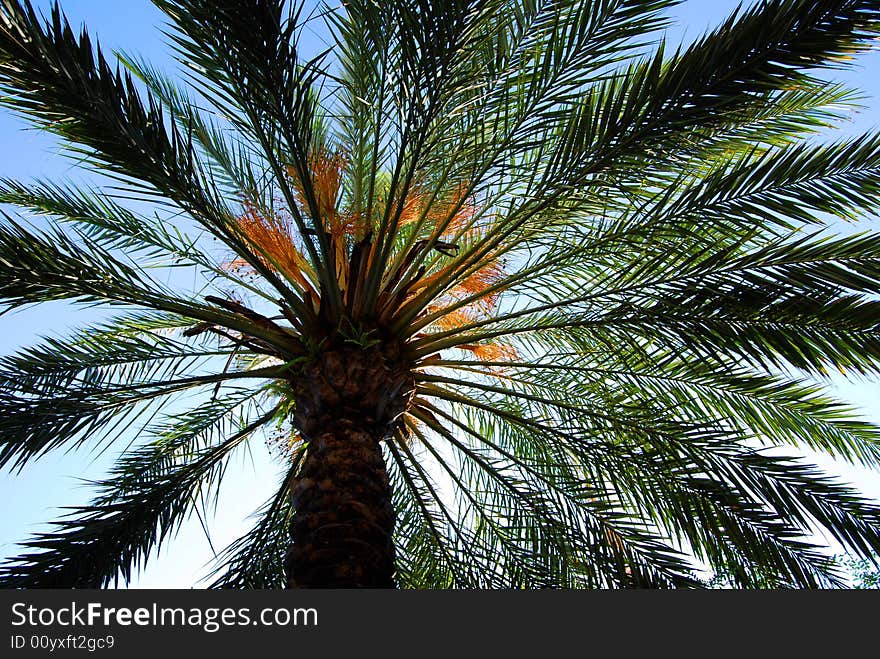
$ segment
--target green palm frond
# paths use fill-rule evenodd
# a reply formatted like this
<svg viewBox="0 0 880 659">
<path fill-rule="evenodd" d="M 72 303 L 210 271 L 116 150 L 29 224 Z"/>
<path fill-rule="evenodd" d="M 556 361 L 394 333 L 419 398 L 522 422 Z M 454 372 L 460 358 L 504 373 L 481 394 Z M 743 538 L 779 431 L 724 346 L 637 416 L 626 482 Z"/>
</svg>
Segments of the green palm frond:
<svg viewBox="0 0 880 659">
<path fill-rule="evenodd" d="M 3 584 L 8 587 L 56 586 L 101 587 L 117 582 L 119 577 L 128 582 L 134 569 L 143 563 L 153 547 L 174 532 L 192 509 L 199 490 L 222 476 L 223 462 L 233 450 L 275 415 L 276 409 L 266 413 L 220 442 L 199 450 L 187 446 L 192 437 L 200 435 L 217 423 L 216 411 L 199 410 L 200 414 L 181 421 L 180 426 L 157 441 L 136 450 L 111 472 L 109 479 L 98 484 L 99 493 L 92 505 L 76 507 L 55 525 L 55 531 L 39 534 L 23 546 L 36 551 L 13 559 L 2 569 Z M 222 405 L 221 419 L 238 403 Z"/>
</svg>

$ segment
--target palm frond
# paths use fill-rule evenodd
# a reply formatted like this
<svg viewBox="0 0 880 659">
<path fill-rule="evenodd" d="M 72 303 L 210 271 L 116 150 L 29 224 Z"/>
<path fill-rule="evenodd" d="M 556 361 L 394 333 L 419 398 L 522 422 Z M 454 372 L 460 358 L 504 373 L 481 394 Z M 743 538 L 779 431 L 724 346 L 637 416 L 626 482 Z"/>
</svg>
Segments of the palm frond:
<svg viewBox="0 0 880 659">
<path fill-rule="evenodd" d="M 744 7 L 685 47 L 670 45 L 662 33 L 675 0 L 353 1 L 314 9 L 282 0 L 153 0 L 169 20 L 165 34 L 185 74 L 166 74 L 132 53 L 111 64 L 85 30 L 76 34 L 56 3 L 43 19 L 26 0 L 0 0 L 0 103 L 47 131 L 114 185 L 0 179 L 0 201 L 21 210 L 0 218 L 0 311 L 51 301 L 124 308 L 129 315 L 0 358 L 0 465 L 18 469 L 56 448 L 109 447 L 128 432 L 140 442 L 122 455 L 93 500 L 35 538 L 0 573 L 5 585 L 103 586 L 130 578 L 155 547 L 216 494 L 229 454 L 266 423 L 276 422 L 282 482 L 246 532 L 217 557 L 214 588 L 280 587 L 291 584 L 310 532 L 328 541 L 345 528 L 384 543 L 369 562 L 390 571 L 393 537 L 397 585 L 408 588 L 701 587 L 700 570 L 722 571 L 734 587 L 820 588 L 846 583 L 819 533 L 869 561 L 880 554 L 880 506 L 810 464 L 806 450 L 872 469 L 880 468 L 880 430 L 828 392 L 829 373 L 874 378 L 880 372 L 880 239 L 855 225 L 880 211 L 880 140 L 875 131 L 835 141 L 824 137 L 858 104 L 858 93 L 822 77 L 872 46 L 880 31 L 880 5 L 874 0 L 767 0 Z M 344 472 L 349 484 L 369 476 L 382 511 L 358 527 L 312 507 Z M 198 401 L 156 423 L 154 415 L 190 392 Z M 332 432 L 349 433 L 343 458 L 328 448 Z M 305 31 L 323 28 L 328 49 L 316 53 Z M 184 271 L 202 283 L 181 293 Z"/>
<path fill-rule="evenodd" d="M 115 582 L 120 576 L 126 583 L 131 579 L 133 569 L 144 564 L 152 548 L 173 533 L 189 512 L 197 490 L 213 478 L 233 449 L 274 416 L 276 410 L 272 410 L 218 444 L 186 456 L 187 460 L 177 461 L 174 455 L 176 447 L 160 444 L 145 447 L 139 456 L 132 457 L 111 475 L 118 477 L 99 484 L 102 490 L 94 504 L 74 508 L 66 518 L 55 523 L 57 531 L 41 533 L 23 545 L 32 551 L 15 558 L 3 566 L 0 581 L 4 587 L 102 587 Z M 156 470 L 154 461 L 162 465 Z"/>
</svg>

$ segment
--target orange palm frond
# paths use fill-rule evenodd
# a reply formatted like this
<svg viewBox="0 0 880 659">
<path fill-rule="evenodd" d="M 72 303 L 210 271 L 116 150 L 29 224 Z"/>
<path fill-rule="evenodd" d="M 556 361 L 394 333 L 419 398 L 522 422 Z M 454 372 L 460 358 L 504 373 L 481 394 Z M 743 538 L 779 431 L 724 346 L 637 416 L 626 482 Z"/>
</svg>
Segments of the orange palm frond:
<svg viewBox="0 0 880 659">
<path fill-rule="evenodd" d="M 428 227 L 434 227 L 430 235 L 435 238 L 447 237 L 457 234 L 469 225 L 476 213 L 477 207 L 473 201 L 461 204 L 467 189 L 467 184 L 462 184 L 457 192 L 450 198 L 444 201 L 435 200 L 431 202 L 431 195 L 426 189 L 419 187 L 414 187 L 407 196 L 401 210 L 398 226 L 404 226 L 418 222 L 422 217 L 423 212 Z M 450 214 L 460 203 L 461 205 L 450 219 Z M 430 208 L 425 208 L 430 203 Z"/>
<path fill-rule="evenodd" d="M 479 320 L 480 316 L 478 309 L 470 305 L 445 313 L 431 324 L 441 330 L 446 330 L 455 329 Z M 443 308 L 439 306 L 428 306 L 427 313 L 434 313 L 439 311 Z"/>
<path fill-rule="evenodd" d="M 257 248 L 258 256 L 265 265 L 276 271 L 280 271 L 292 281 L 300 285 L 305 292 L 312 291 L 312 287 L 304 273 L 310 273 L 311 269 L 306 260 L 293 243 L 293 228 L 289 219 L 280 214 L 265 215 L 261 213 L 249 202 L 245 202 L 245 213 L 237 219 L 239 228 L 248 242 Z M 237 259 L 229 265 L 237 264 L 241 260 Z"/>
<path fill-rule="evenodd" d="M 481 295 L 475 302 L 482 308 L 485 313 L 490 313 L 495 309 L 499 297 L 501 293 L 501 289 L 488 290 L 500 282 L 507 274 L 496 258 L 489 261 L 469 275 L 447 293 L 450 297 L 462 298 Z"/>
<path fill-rule="evenodd" d="M 341 151 L 332 152 L 322 149 L 310 155 L 309 164 L 309 177 L 321 223 L 332 236 L 349 235 L 353 229 L 353 216 L 337 213 L 336 209 L 344 170 L 348 160 Z M 305 197 L 304 187 L 293 167 L 287 167 L 288 174 L 291 178 L 298 203 L 304 208 L 308 207 Z"/>
<path fill-rule="evenodd" d="M 436 220 L 436 230 L 439 231 L 438 237 L 452 237 L 466 231 L 471 225 L 478 210 L 476 203 L 469 201 L 463 204 L 457 210 L 453 216 L 449 219 L 449 213 L 455 205 L 457 205 L 462 201 L 461 197 L 457 197 L 452 205 L 451 203 Z"/>
<path fill-rule="evenodd" d="M 236 258 L 231 261 L 222 263 L 220 266 L 221 269 L 232 272 L 249 271 L 253 271 L 253 268 L 247 260 L 240 258 Z"/>
<path fill-rule="evenodd" d="M 419 220 L 424 202 L 424 196 L 421 192 L 413 191 L 405 199 L 398 224 L 399 226 L 403 226 L 414 223 Z"/>
<path fill-rule="evenodd" d="M 515 349 L 511 345 L 500 343 L 486 343 L 484 344 L 467 344 L 459 346 L 462 349 L 472 352 L 476 357 L 482 361 L 490 361 L 494 362 L 501 361 L 516 361 L 519 357 Z"/>
<path fill-rule="evenodd" d="M 360 212 L 349 212 L 348 211 L 338 213 L 338 221 L 342 233 L 353 237 L 356 241 L 362 239 L 370 227 L 365 214 Z"/>
<path fill-rule="evenodd" d="M 428 214 L 428 219 L 433 228 L 432 237 L 437 238 L 454 236 L 465 230 L 473 220 L 478 208 L 473 199 L 465 201 L 468 188 L 467 182 L 463 182 L 449 200 L 444 203 L 435 204 Z M 454 214 L 450 217 L 454 210 Z"/>
<path fill-rule="evenodd" d="M 462 307 L 448 312 L 434 322 L 436 326 L 445 329 L 452 329 L 479 320 L 481 316 L 490 315 L 496 308 L 502 289 L 500 288 L 489 290 L 504 278 L 506 273 L 496 258 L 487 257 L 487 262 L 441 296 L 436 303 L 426 308 L 427 314 L 435 313 L 466 298 L 477 297 L 473 301 Z M 415 282 L 409 289 L 409 300 L 421 290 L 446 274 L 454 266 L 450 265 Z"/>
<path fill-rule="evenodd" d="M 331 234 L 344 233 L 345 223 L 339 221 L 339 217 L 336 212 L 336 207 L 342 180 L 342 174 L 346 164 L 346 159 L 340 152 L 330 153 L 321 150 L 312 158 L 311 167 L 313 189 L 321 216 Z"/>
</svg>

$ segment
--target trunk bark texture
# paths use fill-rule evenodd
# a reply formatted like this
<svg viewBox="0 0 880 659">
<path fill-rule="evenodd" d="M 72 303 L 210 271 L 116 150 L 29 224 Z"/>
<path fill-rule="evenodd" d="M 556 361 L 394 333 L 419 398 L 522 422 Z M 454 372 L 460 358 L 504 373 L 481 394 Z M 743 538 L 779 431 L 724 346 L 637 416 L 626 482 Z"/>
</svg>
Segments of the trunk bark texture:
<svg viewBox="0 0 880 659">
<path fill-rule="evenodd" d="M 307 454 L 301 471 L 290 492 L 294 511 L 291 529 L 292 543 L 288 556 L 288 585 L 292 588 L 395 588 L 393 534 L 395 518 L 388 476 L 382 454 L 381 442 L 389 436 L 411 397 L 414 385 L 411 373 L 393 351 L 386 348 L 359 349 L 344 347 L 322 353 L 293 383 L 296 395 L 294 423 L 308 442 Z"/>
</svg>

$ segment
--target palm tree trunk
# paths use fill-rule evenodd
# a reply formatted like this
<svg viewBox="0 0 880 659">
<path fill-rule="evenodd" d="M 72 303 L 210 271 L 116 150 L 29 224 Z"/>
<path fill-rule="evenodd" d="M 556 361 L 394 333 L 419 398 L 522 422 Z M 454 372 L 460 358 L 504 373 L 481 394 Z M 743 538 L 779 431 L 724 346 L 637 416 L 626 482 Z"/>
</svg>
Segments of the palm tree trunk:
<svg viewBox="0 0 880 659">
<path fill-rule="evenodd" d="M 296 380 L 296 407 L 294 423 L 308 443 L 304 464 L 291 490 L 294 515 L 291 526 L 292 544 L 288 554 L 288 586 L 292 588 L 394 588 L 394 546 L 392 538 L 395 519 L 388 476 L 380 443 L 389 436 L 411 397 L 414 385 L 411 371 L 387 348 L 375 349 L 338 348 L 321 354 Z"/>
<path fill-rule="evenodd" d="M 292 500 L 295 513 L 292 525 L 293 542 L 289 558 L 289 587 L 372 588 L 393 588 L 394 550 L 392 535 L 395 518 L 388 478 L 379 441 L 350 420 L 338 419 L 310 441 L 306 460 L 292 492 Z"/>
</svg>

